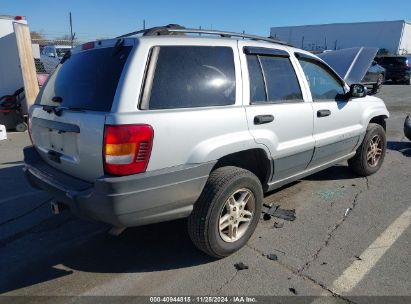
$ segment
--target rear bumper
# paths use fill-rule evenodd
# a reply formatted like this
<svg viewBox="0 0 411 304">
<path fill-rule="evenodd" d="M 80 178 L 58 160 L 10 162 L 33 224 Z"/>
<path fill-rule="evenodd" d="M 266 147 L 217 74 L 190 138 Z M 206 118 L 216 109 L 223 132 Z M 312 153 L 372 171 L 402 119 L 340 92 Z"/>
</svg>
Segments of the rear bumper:
<svg viewBox="0 0 411 304">
<path fill-rule="evenodd" d="M 410 71 L 406 70 L 402 70 L 404 71 L 392 71 L 388 72 L 387 70 L 386 79 L 390 79 L 399 81 L 403 80 L 405 81 L 410 79 Z"/>
<path fill-rule="evenodd" d="M 24 171 L 27 179 L 33 187 L 47 191 L 58 201 L 68 206 L 72 212 L 81 217 L 105 222 L 116 226 L 127 227 L 136 226 L 165 221 L 186 217 L 190 214 L 194 203 L 200 195 L 215 161 L 202 164 L 177 166 L 170 168 L 133 175 L 120 177 L 100 177 L 93 183 L 89 183 L 58 171 L 43 161 L 34 147 L 28 147 L 24 149 Z"/>
</svg>

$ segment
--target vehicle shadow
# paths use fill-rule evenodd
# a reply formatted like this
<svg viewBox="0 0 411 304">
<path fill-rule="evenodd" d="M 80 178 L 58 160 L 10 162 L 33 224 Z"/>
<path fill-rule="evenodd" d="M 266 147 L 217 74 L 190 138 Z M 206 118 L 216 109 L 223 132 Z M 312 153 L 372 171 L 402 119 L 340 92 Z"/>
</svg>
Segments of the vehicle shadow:
<svg viewBox="0 0 411 304">
<path fill-rule="evenodd" d="M 357 177 L 348 167 L 347 165 L 341 164 L 337 164 L 325 170 L 324 170 L 309 176 L 305 177 L 304 180 L 315 181 L 336 180 L 343 180 L 352 179 Z"/>
<path fill-rule="evenodd" d="M 212 262 L 214 259 L 206 255 L 194 247 L 187 233 L 187 220 L 178 220 L 174 221 L 127 229 L 119 237 L 112 236 L 105 232 L 99 232 L 81 242 L 70 240 L 68 228 L 63 231 L 54 230 L 51 234 L 57 234 L 61 238 L 69 238 L 63 245 L 58 242 L 44 250 L 37 256 L 30 257 L 33 247 L 38 246 L 34 240 L 18 246 L 20 251 L 29 253 L 28 260 L 8 273 L 5 271 L 0 277 L 0 294 L 67 276 L 76 271 L 95 273 L 135 273 L 150 272 L 184 268 Z M 68 213 L 59 219 L 62 223 L 62 227 L 68 225 L 66 221 L 71 221 L 78 225 L 86 224 Z M 2 256 L 3 263 L 7 258 L 12 261 L 13 257 Z M 53 238 L 55 237 L 46 234 L 42 238 Z"/>
<path fill-rule="evenodd" d="M 411 142 L 393 141 L 387 141 L 387 149 L 400 152 L 401 153 L 405 156 L 407 157 L 411 157 Z"/>
</svg>

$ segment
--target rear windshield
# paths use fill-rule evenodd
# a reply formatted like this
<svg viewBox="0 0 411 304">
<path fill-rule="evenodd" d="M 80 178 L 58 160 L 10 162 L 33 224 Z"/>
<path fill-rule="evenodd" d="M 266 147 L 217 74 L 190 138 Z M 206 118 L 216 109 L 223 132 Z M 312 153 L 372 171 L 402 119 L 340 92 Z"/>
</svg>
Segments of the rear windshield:
<svg viewBox="0 0 411 304">
<path fill-rule="evenodd" d="M 106 48 L 95 49 L 73 54 L 61 64 L 51 76 L 43 91 L 36 102 L 42 105 L 60 106 L 87 110 L 107 112 L 111 110 L 112 104 L 119 79 L 125 63 L 131 50 L 131 46 L 127 46 L 120 49 Z M 63 102 L 57 103 L 52 101 L 52 97 L 60 97 Z"/>
</svg>

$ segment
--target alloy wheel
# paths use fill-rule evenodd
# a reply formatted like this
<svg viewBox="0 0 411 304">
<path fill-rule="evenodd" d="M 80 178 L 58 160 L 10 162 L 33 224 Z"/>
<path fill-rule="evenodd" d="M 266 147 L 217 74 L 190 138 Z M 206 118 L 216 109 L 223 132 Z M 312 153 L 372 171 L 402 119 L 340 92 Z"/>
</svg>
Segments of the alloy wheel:
<svg viewBox="0 0 411 304">
<path fill-rule="evenodd" d="M 219 223 L 219 233 L 221 238 L 226 242 L 234 242 L 240 239 L 246 232 L 249 227 L 252 220 L 255 215 L 255 206 L 256 208 L 255 198 L 252 192 L 249 189 L 243 188 L 234 192 L 226 201 L 220 214 Z"/>
</svg>

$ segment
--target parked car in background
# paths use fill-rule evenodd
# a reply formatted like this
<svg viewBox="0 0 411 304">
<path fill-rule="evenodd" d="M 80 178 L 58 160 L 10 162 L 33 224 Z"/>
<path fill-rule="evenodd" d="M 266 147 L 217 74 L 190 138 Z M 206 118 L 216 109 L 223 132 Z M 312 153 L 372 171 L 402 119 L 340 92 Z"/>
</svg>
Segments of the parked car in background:
<svg viewBox="0 0 411 304">
<path fill-rule="evenodd" d="M 49 74 L 52 73 L 63 57 L 71 48 L 71 46 L 65 45 L 49 45 L 42 48 L 40 59 L 44 66 L 45 71 Z"/>
<path fill-rule="evenodd" d="M 378 61 L 373 60 L 372 63 L 363 79 L 361 80 L 361 84 L 365 85 L 369 90 L 370 88 L 370 94 L 374 94 L 378 92 L 385 80 L 385 76 L 386 70 L 381 66 L 376 62 Z"/>
<path fill-rule="evenodd" d="M 395 83 L 400 82 L 409 85 L 411 84 L 411 55 L 406 55 L 404 56 L 387 56 L 376 58 L 379 65 L 380 65 L 386 69 L 386 73 L 385 78 L 387 80 L 391 80 Z"/>
</svg>

